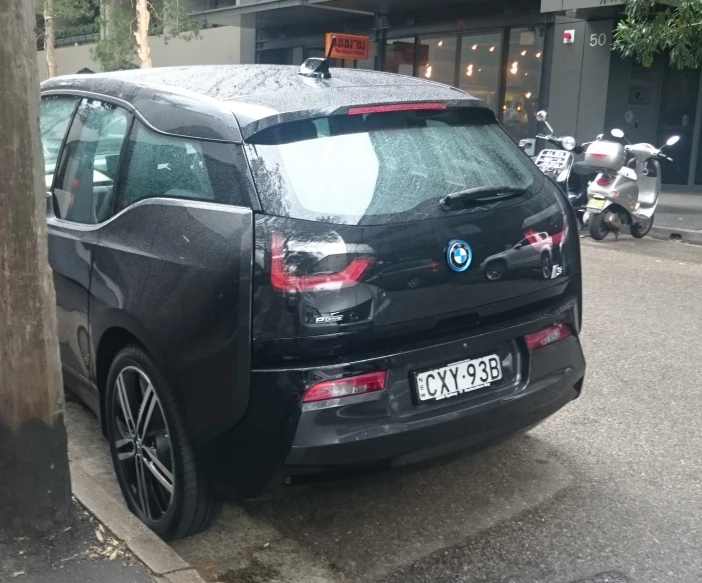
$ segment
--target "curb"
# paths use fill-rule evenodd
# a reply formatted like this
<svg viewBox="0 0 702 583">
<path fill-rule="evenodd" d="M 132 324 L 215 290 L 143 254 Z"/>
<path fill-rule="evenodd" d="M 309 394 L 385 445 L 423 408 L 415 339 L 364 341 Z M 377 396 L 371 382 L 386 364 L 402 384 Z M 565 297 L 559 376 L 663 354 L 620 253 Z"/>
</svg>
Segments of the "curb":
<svg viewBox="0 0 702 583">
<path fill-rule="evenodd" d="M 71 463 L 71 476 L 73 493 L 80 503 L 86 508 L 118 538 L 124 542 L 129 549 L 146 567 L 155 576 L 158 583 L 205 583 L 199 574 L 182 558 L 126 508 L 123 501 L 116 499 L 101 487 L 80 468 L 76 464 Z"/>
<path fill-rule="evenodd" d="M 683 229 L 678 229 L 653 225 L 649 234 L 650 237 L 668 241 L 678 241 L 690 244 L 702 245 L 702 231 Z"/>
</svg>

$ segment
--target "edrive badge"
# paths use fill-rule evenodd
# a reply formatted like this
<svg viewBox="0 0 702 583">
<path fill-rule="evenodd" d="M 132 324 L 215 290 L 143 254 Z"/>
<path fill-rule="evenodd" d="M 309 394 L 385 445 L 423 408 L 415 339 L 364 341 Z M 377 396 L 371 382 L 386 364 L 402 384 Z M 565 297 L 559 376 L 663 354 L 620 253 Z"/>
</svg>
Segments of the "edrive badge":
<svg viewBox="0 0 702 583">
<path fill-rule="evenodd" d="M 472 262 L 473 254 L 470 245 L 465 241 L 456 239 L 449 242 L 446 254 L 447 265 L 455 272 L 464 272 L 469 268 Z"/>
</svg>

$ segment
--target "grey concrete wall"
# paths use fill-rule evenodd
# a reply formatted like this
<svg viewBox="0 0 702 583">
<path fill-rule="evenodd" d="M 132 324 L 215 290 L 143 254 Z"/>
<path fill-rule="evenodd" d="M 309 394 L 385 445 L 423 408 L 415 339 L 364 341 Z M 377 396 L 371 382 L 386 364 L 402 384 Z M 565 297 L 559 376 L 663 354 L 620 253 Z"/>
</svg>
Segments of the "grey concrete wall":
<svg viewBox="0 0 702 583">
<path fill-rule="evenodd" d="M 575 136 L 577 127 L 583 54 L 585 46 L 585 32 L 586 24 L 583 20 L 578 22 L 560 23 L 555 25 L 549 97 L 549 115 L 550 123 L 558 134 Z M 563 44 L 563 35 L 566 30 L 575 30 L 575 42 L 571 44 Z"/>
<path fill-rule="evenodd" d="M 580 91 L 576 136 L 581 141 L 591 141 L 600 133 L 604 133 L 608 93 L 609 71 L 612 53 L 611 48 L 613 29 L 614 25 L 613 21 L 586 22 Z"/>
<path fill-rule="evenodd" d="M 253 63 L 255 56 L 255 29 L 232 26 L 202 30 L 200 39 L 189 41 L 174 39 L 166 44 L 162 37 L 151 37 L 151 51 L 152 59 L 154 67 L 163 66 L 205 64 L 226 64 Z M 56 49 L 56 60 L 59 75 L 72 74 L 85 67 L 99 72 L 99 65 L 90 58 L 90 51 L 93 45 L 81 45 L 70 47 L 64 47 Z M 37 53 L 41 81 L 47 77 L 47 68 L 44 50 Z"/>
<path fill-rule="evenodd" d="M 541 0 L 541 12 L 549 12 L 590 8 L 594 8 L 602 6 L 602 0 Z M 624 0 L 608 2 L 612 5 L 625 4 Z"/>
<path fill-rule="evenodd" d="M 556 23 L 551 70 L 551 80 L 549 94 L 549 119 L 557 134 L 573 135 L 579 141 L 590 141 L 599 133 L 604 132 L 608 92 L 609 68 L 611 57 L 610 49 L 612 34 L 613 22 L 609 21 L 588 22 L 584 21 L 573 21 Z M 564 44 L 563 35 L 566 30 L 575 30 L 575 42 L 571 44 Z"/>
</svg>

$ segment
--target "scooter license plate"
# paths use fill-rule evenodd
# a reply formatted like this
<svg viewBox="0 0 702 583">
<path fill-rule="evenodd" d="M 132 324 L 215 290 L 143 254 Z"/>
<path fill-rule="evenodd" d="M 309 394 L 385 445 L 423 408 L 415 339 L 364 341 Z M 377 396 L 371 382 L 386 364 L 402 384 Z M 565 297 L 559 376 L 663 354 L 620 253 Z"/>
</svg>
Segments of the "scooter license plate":
<svg viewBox="0 0 702 583">
<path fill-rule="evenodd" d="M 590 199 L 587 204 L 587 207 L 590 208 L 600 209 L 604 208 L 606 201 L 605 199 Z"/>
</svg>

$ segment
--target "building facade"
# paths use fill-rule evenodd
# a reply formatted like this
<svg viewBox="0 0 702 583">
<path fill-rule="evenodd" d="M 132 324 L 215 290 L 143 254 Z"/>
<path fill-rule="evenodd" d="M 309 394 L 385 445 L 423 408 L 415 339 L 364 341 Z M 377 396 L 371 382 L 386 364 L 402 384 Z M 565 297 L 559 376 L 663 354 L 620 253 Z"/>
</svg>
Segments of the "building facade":
<svg viewBox="0 0 702 583">
<path fill-rule="evenodd" d="M 324 55 L 326 33 L 333 32 L 368 36 L 372 49 L 368 59 L 336 61 L 337 66 L 373 69 L 422 77 L 457 86 L 486 101 L 515 139 L 533 138 L 538 130 L 535 114 L 540 109 L 548 109 L 550 121 L 558 133 L 574 135 L 579 141 L 589 141 L 617 126 L 625 131 L 630 140 L 662 144 L 671 134 L 680 134 L 682 139 L 671 155 L 676 159 L 664 168 L 664 181 L 671 185 L 702 187 L 702 165 L 699 142 L 702 107 L 700 72 L 672 69 L 664 58 L 649 68 L 622 59 L 609 48 L 622 5 L 604 5 L 598 0 L 237 0 L 196 0 L 200 15 L 211 24 L 255 27 L 255 62 L 300 65 L 306 58 Z"/>
</svg>

